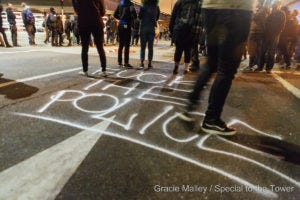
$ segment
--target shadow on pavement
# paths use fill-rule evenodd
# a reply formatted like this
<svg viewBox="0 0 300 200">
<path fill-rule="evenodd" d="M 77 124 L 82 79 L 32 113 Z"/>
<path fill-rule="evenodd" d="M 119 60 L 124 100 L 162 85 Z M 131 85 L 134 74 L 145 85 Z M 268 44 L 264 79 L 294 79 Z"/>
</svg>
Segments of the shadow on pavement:
<svg viewBox="0 0 300 200">
<path fill-rule="evenodd" d="M 37 92 L 39 89 L 35 87 L 19 82 L 19 83 L 9 79 L 1 78 L 0 79 L 0 95 L 5 95 L 6 98 L 14 100 L 28 97 Z"/>
<path fill-rule="evenodd" d="M 288 162 L 298 165 L 300 165 L 300 146 L 295 144 L 289 143 L 288 142 L 276 139 L 269 137 L 263 136 L 245 135 L 239 134 L 229 138 L 223 138 L 230 140 L 230 141 L 238 143 L 261 151 L 278 157 Z"/>
</svg>

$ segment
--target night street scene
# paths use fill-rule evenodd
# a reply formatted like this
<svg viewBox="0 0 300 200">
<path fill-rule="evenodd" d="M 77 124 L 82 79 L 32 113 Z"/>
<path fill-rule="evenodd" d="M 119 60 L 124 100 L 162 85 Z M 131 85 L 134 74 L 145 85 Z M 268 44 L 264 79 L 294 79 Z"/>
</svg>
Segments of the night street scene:
<svg viewBox="0 0 300 200">
<path fill-rule="evenodd" d="M 97 0 L 0 0 L 0 200 L 175 200 L 179 199 L 198 200 L 300 200 L 300 0 Z"/>
</svg>

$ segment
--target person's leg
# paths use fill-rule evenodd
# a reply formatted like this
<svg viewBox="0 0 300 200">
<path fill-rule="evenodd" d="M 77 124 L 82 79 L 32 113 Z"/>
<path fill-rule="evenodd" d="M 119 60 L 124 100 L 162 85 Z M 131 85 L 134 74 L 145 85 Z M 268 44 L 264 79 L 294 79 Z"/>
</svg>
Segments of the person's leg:
<svg viewBox="0 0 300 200">
<path fill-rule="evenodd" d="M 5 42 L 6 47 L 11 47 L 11 46 L 8 41 L 7 38 L 6 34 L 3 28 L 0 27 L 0 33 L 2 34 L 4 42 Z"/>
<path fill-rule="evenodd" d="M 81 28 L 80 30 L 80 34 L 82 45 L 81 59 L 82 59 L 83 72 L 87 72 L 88 70 L 88 57 L 89 43 L 91 32 L 88 28 Z"/>
<path fill-rule="evenodd" d="M 122 28 L 119 28 L 118 33 L 119 41 L 118 56 L 118 64 L 121 65 L 122 65 L 122 60 L 123 60 L 122 58 L 123 50 L 125 43 L 125 39 L 124 34 L 125 34 Z"/>
<path fill-rule="evenodd" d="M 104 35 L 103 30 L 97 27 L 93 27 L 92 32 L 94 39 L 95 43 L 99 56 L 101 64 L 102 70 L 102 72 L 106 72 L 106 57 L 104 49 Z"/>
<path fill-rule="evenodd" d="M 131 68 L 133 67 L 129 64 L 129 59 L 130 47 L 131 33 L 131 29 L 129 28 L 127 28 L 125 34 L 125 53 L 124 58 L 125 56 L 125 66 Z"/>
<path fill-rule="evenodd" d="M 181 44 L 179 40 L 175 40 L 175 44 L 176 42 L 175 47 L 176 45 L 174 56 L 174 63 L 175 61 L 173 72 L 174 76 L 176 74 L 178 74 L 178 70 L 180 62 L 183 52 L 184 48 L 183 50 L 183 45 Z"/>
<path fill-rule="evenodd" d="M 13 45 L 14 46 L 18 46 L 17 37 L 17 29 L 16 25 L 12 25 L 14 26 L 11 26 L 11 37 Z"/>
<path fill-rule="evenodd" d="M 140 54 L 140 58 L 141 64 L 140 68 L 143 68 L 144 67 L 145 53 L 146 46 L 147 42 L 146 37 L 146 33 L 143 33 L 142 31 L 141 36 L 141 41 Z"/>
<path fill-rule="evenodd" d="M 155 33 L 150 33 L 147 35 L 148 47 L 148 68 L 152 68 L 153 66 L 152 67 L 153 53 L 153 47 L 154 43 Z"/>
<path fill-rule="evenodd" d="M 250 29 L 251 13 L 246 11 L 236 11 L 232 12 L 224 11 L 223 15 L 219 15 L 217 26 L 223 24 L 229 32 L 225 35 L 222 33 L 219 34 L 219 39 L 225 38 L 224 41 L 219 45 L 218 54 L 218 60 L 219 62 L 217 70 L 217 75 L 215 80 L 210 91 L 209 104 L 206 112 L 206 116 L 204 121 L 212 119 L 217 120 L 221 120 L 221 115 L 225 101 L 229 92 L 233 80 L 241 61 L 245 43 Z"/>
<path fill-rule="evenodd" d="M 270 41 L 270 45 L 267 52 L 267 58 L 266 69 L 267 73 L 270 73 L 274 66 L 275 62 L 275 57 L 276 49 L 278 42 L 279 38 L 278 37 L 276 38 L 272 38 L 271 43 Z"/>
</svg>

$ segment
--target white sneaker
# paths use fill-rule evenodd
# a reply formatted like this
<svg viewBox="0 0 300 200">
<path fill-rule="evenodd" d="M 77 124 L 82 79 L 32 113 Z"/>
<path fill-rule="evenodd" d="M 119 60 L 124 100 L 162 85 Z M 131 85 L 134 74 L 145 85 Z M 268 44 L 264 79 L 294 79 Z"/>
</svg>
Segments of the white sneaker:
<svg viewBox="0 0 300 200">
<path fill-rule="evenodd" d="M 0 79 L 4 74 L 0 72 Z"/>
<path fill-rule="evenodd" d="M 107 77 L 108 75 L 107 71 L 103 71 L 102 74 L 103 77 Z"/>
<path fill-rule="evenodd" d="M 81 71 L 77 74 L 84 76 L 88 76 L 88 72 L 85 72 Z"/>
</svg>

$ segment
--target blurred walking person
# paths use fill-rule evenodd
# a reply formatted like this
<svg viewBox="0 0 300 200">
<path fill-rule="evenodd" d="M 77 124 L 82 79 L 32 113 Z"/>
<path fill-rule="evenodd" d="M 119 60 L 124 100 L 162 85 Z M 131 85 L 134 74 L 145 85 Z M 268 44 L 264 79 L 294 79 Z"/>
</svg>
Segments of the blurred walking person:
<svg viewBox="0 0 300 200">
<path fill-rule="evenodd" d="M 122 60 L 123 49 L 125 49 L 124 56 L 124 66 L 127 68 L 133 68 L 133 66 L 129 64 L 129 53 L 130 47 L 131 33 L 131 29 L 133 25 L 134 20 L 137 18 L 137 14 L 133 3 L 129 0 L 121 0 L 120 4 L 119 4 L 114 13 L 114 17 L 119 20 L 118 33 L 119 40 L 118 57 L 118 63 L 121 68 L 123 66 L 122 62 L 123 58 Z"/>
<path fill-rule="evenodd" d="M 139 16 L 138 16 L 141 22 L 140 25 L 141 48 L 140 51 L 140 62 L 141 60 L 140 67 L 137 69 L 143 69 L 144 67 L 145 53 L 146 47 L 148 44 L 148 69 L 152 68 L 153 53 L 153 49 L 155 34 L 155 28 L 160 15 L 160 9 L 158 5 L 158 0 L 144 0 L 140 9 Z"/>
<path fill-rule="evenodd" d="M 192 115 L 192 113 L 196 108 L 202 90 L 214 72 L 218 72 L 211 88 L 208 102 L 208 106 L 205 117 L 202 124 L 202 130 L 206 133 L 224 135 L 232 135 L 236 133 L 235 129 L 226 125 L 226 123 L 221 119 L 221 115 L 225 101 L 230 90 L 232 82 L 240 64 L 245 43 L 247 39 L 250 27 L 252 12 L 254 8 L 255 0 L 220 0 L 216 1 L 208 0 L 203 0 L 205 30 L 207 30 L 207 37 L 208 59 L 206 64 L 200 68 L 200 72 L 192 93 L 189 96 L 189 102 L 185 112 L 179 115 L 182 120 L 190 122 L 194 122 L 195 120 Z"/>
<path fill-rule="evenodd" d="M 49 29 L 51 32 L 51 45 L 54 46 L 58 46 L 58 42 L 57 25 L 57 15 L 54 8 L 52 6 L 50 9 L 50 12 L 48 16 L 47 23 L 49 27 Z"/>
<path fill-rule="evenodd" d="M 31 46 L 35 46 L 35 35 L 36 31 L 35 26 L 35 17 L 33 15 L 32 11 L 31 11 L 29 6 L 27 6 L 24 2 L 20 5 L 23 7 L 23 11 L 21 12 L 23 23 L 28 34 L 29 42 L 29 43 Z"/>
<path fill-rule="evenodd" d="M 7 16 L 7 20 L 9 24 L 10 28 L 11 34 L 12 43 L 14 47 L 18 47 L 19 46 L 17 40 L 17 30 L 16 21 L 16 17 L 13 11 L 13 5 L 11 3 L 7 3 L 8 7 L 6 10 Z"/>
<path fill-rule="evenodd" d="M 275 55 L 279 40 L 281 34 L 285 26 L 286 20 L 286 16 L 284 12 L 280 10 L 282 4 L 278 1 L 273 4 L 271 14 L 267 17 L 266 22 L 265 33 L 265 37 L 263 47 L 263 52 L 262 52 L 258 68 L 259 71 L 263 70 L 264 66 L 265 62 L 266 64 L 266 73 L 270 73 L 274 66 L 275 60 Z"/>
<path fill-rule="evenodd" d="M 105 78 L 107 76 L 106 65 L 106 57 L 104 49 L 104 30 L 103 32 L 104 24 L 102 18 L 105 14 L 104 0 L 72 0 L 73 7 L 78 16 L 78 26 L 81 39 L 82 43 L 82 50 L 81 54 L 83 70 L 81 73 L 83 75 L 88 76 L 88 56 L 89 44 L 91 36 L 92 35 L 94 39 L 99 56 L 102 70 L 102 74 Z"/>
<path fill-rule="evenodd" d="M 9 43 L 7 39 L 7 37 L 5 31 L 3 27 L 3 22 L 1 13 L 3 12 L 3 7 L 4 6 L 0 5 L 0 33 L 2 34 L 4 41 L 5 44 L 7 48 L 12 47 Z M 2 41 L 2 45 L 4 45 L 3 43 Z"/>
<path fill-rule="evenodd" d="M 57 16 L 56 33 L 57 31 L 58 44 L 59 46 L 63 46 L 63 35 L 64 31 L 63 22 L 61 18 L 61 16 Z"/>
<path fill-rule="evenodd" d="M 70 16 L 68 15 L 65 21 L 64 30 L 65 33 L 67 37 L 68 42 L 68 46 L 72 46 L 72 40 L 71 36 L 72 30 L 72 24 L 70 18 Z"/>
<path fill-rule="evenodd" d="M 174 57 L 175 64 L 173 72 L 174 75 L 178 74 L 178 70 L 180 62 L 183 53 L 184 51 L 185 74 L 190 73 L 189 64 L 191 60 L 191 51 L 195 37 L 199 37 L 195 35 L 195 27 L 197 26 L 200 19 L 201 5 L 201 0 L 178 0 L 175 5 L 173 9 L 169 26 L 170 32 L 175 43 L 176 47 Z"/>
</svg>

